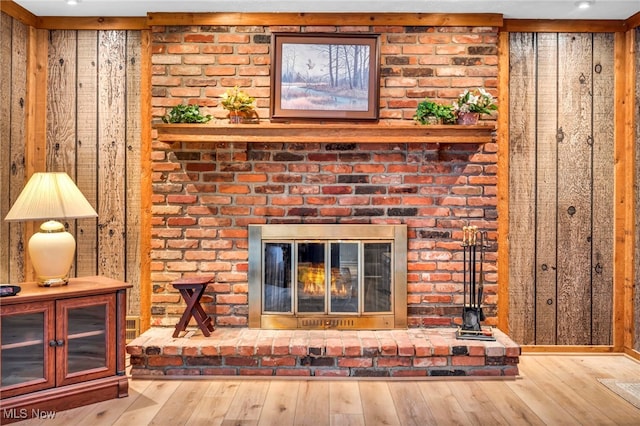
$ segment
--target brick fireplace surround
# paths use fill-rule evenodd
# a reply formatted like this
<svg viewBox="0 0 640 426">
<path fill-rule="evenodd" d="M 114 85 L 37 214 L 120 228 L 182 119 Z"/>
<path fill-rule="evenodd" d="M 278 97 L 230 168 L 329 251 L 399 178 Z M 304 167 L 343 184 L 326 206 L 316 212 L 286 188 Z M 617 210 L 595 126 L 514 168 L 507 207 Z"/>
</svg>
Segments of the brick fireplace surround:
<svg viewBox="0 0 640 426">
<path fill-rule="evenodd" d="M 497 324 L 497 250 L 496 143 L 458 144 L 442 140 L 437 143 L 396 143 L 344 142 L 339 139 L 324 144 L 294 140 L 287 142 L 186 142 L 169 143 L 156 139 L 153 147 L 152 328 L 129 345 L 134 375 L 181 374 L 418 375 L 516 375 L 519 347 L 497 330 L 497 342 L 458 341 L 453 337 L 453 328 L 459 324 L 463 297 L 462 226 L 470 224 L 488 232 L 490 244 L 485 260 L 484 308 L 489 326 Z M 497 94 L 497 27 L 307 27 L 295 26 L 190 26 L 153 28 L 153 104 L 155 117 L 163 116 L 169 107 L 183 102 L 198 103 L 218 120 L 225 120 L 226 113 L 218 104 L 220 94 L 237 84 L 257 99 L 259 117 L 268 119 L 269 91 L 270 33 L 275 32 L 371 32 L 380 34 L 381 66 L 380 123 L 410 123 L 418 102 L 426 97 L 449 101 L 467 88 L 485 87 Z M 247 329 L 247 285 L 248 225 L 256 223 L 294 223 L 353 224 L 400 223 L 408 226 L 407 307 L 409 330 L 365 331 L 280 331 Z M 202 274 L 215 276 L 203 299 L 206 311 L 214 318 L 216 330 L 211 337 L 170 338 L 185 305 L 170 284 L 175 279 Z"/>
</svg>

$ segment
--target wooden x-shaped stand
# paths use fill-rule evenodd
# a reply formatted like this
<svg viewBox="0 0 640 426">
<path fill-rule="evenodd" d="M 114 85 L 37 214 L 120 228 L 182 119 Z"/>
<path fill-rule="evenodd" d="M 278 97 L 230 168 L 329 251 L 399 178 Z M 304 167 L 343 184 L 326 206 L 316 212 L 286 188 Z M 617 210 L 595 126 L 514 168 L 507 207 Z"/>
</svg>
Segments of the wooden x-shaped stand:
<svg viewBox="0 0 640 426">
<path fill-rule="evenodd" d="M 187 305 L 183 314 L 175 328 L 173 335 L 174 338 L 178 337 L 181 331 L 185 331 L 190 319 L 193 317 L 205 336 L 210 336 L 210 332 L 214 330 L 211 317 L 208 316 L 200 304 L 200 300 L 204 293 L 209 282 L 211 282 L 211 277 L 196 277 L 194 278 L 186 278 L 172 282 L 172 284 L 181 294 Z"/>
</svg>

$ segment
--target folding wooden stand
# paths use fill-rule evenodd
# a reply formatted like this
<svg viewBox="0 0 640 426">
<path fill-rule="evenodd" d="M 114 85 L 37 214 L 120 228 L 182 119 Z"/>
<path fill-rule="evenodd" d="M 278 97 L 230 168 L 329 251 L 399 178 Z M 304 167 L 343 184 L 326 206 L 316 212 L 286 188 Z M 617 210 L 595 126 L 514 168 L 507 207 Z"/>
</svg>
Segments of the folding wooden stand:
<svg viewBox="0 0 640 426">
<path fill-rule="evenodd" d="M 173 335 L 174 338 L 178 337 L 181 331 L 185 331 L 192 316 L 205 336 L 208 337 L 214 329 L 211 317 L 208 316 L 200 304 L 200 300 L 204 293 L 208 284 L 212 281 L 212 277 L 195 277 L 193 278 L 185 278 L 172 282 L 173 287 L 178 289 L 187 305 L 181 318 L 175 328 Z"/>
</svg>

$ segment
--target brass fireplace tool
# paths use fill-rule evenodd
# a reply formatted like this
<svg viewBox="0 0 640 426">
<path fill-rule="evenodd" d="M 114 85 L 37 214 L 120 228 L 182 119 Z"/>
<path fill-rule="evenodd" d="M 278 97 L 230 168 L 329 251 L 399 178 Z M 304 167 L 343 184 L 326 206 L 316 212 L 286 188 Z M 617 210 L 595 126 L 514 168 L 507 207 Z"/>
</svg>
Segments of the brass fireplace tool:
<svg viewBox="0 0 640 426">
<path fill-rule="evenodd" d="M 462 315 L 462 325 L 457 332 L 457 338 L 462 339 L 489 340 L 496 340 L 491 329 L 481 328 L 481 321 L 486 320 L 482 308 L 482 301 L 484 288 L 484 275 L 483 271 L 484 257 L 487 235 L 487 231 L 478 231 L 477 226 L 464 226 L 462 239 L 463 255 L 463 264 L 464 272 L 463 276 L 464 286 L 463 306 Z M 478 258 L 478 247 L 480 253 Z"/>
</svg>

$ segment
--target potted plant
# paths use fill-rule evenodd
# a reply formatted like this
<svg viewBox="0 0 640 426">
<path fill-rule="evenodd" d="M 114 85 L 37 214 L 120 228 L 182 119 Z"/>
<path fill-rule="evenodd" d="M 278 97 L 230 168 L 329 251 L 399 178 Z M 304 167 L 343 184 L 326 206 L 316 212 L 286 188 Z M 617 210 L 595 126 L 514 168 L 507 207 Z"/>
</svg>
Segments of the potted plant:
<svg viewBox="0 0 640 426">
<path fill-rule="evenodd" d="M 212 115 L 201 115 L 198 105 L 187 105 L 181 104 L 173 107 L 168 114 L 162 117 L 163 122 L 168 123 L 206 123 L 212 119 Z"/>
<path fill-rule="evenodd" d="M 255 114 L 254 105 L 255 98 L 251 97 L 237 86 L 232 89 L 228 89 L 225 93 L 221 95 L 222 100 L 221 103 L 224 108 L 229 111 L 229 118 L 231 123 L 239 123 L 243 122 L 243 119 L 252 115 Z"/>
<path fill-rule="evenodd" d="M 452 106 L 440 104 L 427 98 L 418 104 L 415 114 L 413 118 L 416 121 L 421 124 L 449 124 L 453 122 L 455 118 L 452 110 Z"/>
<path fill-rule="evenodd" d="M 492 111 L 497 110 L 497 106 L 492 95 L 482 88 L 479 88 L 472 91 L 466 90 L 457 97 L 452 106 L 457 119 L 458 124 L 476 124 L 480 114 L 490 114 Z"/>
</svg>

